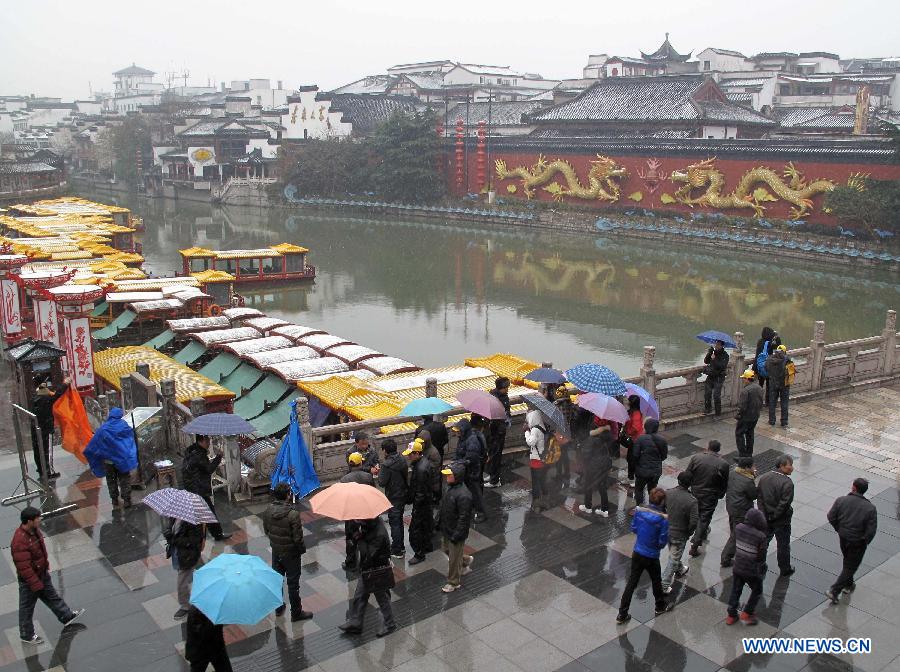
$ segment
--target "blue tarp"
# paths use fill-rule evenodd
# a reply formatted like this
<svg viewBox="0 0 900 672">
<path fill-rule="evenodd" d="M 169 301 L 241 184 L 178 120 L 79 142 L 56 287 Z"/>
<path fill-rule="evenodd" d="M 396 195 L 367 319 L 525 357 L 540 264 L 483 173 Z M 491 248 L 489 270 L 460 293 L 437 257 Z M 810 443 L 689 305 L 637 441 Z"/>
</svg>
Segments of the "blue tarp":
<svg viewBox="0 0 900 672">
<path fill-rule="evenodd" d="M 316 473 L 306 444 L 299 427 L 295 400 L 291 404 L 290 425 L 277 456 L 275 468 L 271 481 L 272 488 L 283 482 L 290 486 L 295 496 L 303 497 L 320 487 L 320 482 Z"/>
</svg>

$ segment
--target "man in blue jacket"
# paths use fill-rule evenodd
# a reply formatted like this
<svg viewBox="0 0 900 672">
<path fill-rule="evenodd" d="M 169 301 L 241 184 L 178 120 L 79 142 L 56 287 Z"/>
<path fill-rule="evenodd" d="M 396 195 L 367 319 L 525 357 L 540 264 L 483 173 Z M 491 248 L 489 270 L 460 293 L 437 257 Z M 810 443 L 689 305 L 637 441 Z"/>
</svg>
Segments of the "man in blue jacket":
<svg viewBox="0 0 900 672">
<path fill-rule="evenodd" d="M 667 493 L 662 488 L 654 487 L 649 494 L 649 507 L 638 506 L 632 519 L 631 528 L 636 535 L 632 556 L 630 576 L 623 593 L 616 622 L 621 625 L 632 619 L 629 610 L 633 593 L 644 571 L 650 574 L 655 602 L 655 614 L 659 615 L 671 609 L 672 605 L 666 604 L 661 581 L 661 570 L 659 558 L 660 551 L 667 546 L 669 527 L 667 517 L 663 510 Z"/>
<path fill-rule="evenodd" d="M 84 451 L 84 455 L 88 461 L 93 474 L 98 477 L 106 477 L 109 492 L 113 507 L 117 507 L 120 496 L 126 508 L 131 506 L 131 496 L 130 473 L 138 467 L 137 448 L 134 437 L 134 431 L 131 425 L 123 419 L 123 410 L 117 406 L 110 410 L 108 418 L 96 431 Z"/>
</svg>

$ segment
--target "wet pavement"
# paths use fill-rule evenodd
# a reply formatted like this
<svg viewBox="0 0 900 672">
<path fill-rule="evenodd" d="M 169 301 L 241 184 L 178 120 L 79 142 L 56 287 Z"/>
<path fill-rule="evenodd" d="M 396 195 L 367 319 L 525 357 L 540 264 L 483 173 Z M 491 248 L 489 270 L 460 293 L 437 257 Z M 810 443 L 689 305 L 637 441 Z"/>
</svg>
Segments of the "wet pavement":
<svg viewBox="0 0 900 672">
<path fill-rule="evenodd" d="M 489 520 L 474 527 L 467 544 L 475 559 L 472 571 L 463 577 L 463 589 L 447 596 L 439 590 L 445 581 L 446 556 L 436 552 L 415 568 L 395 560 L 398 581 L 392 605 L 401 629 L 383 640 L 374 636 L 381 619 L 372 605 L 361 637 L 346 637 L 338 630 L 355 583 L 339 568 L 343 557 L 343 525 L 302 512 L 307 544 L 301 588 L 304 608 L 315 613 L 314 620 L 294 624 L 272 615 L 257 625 L 226 627 L 229 652 L 237 672 L 431 670 L 549 671 L 624 670 L 655 672 L 737 670 L 900 670 L 900 612 L 896 608 L 900 590 L 900 388 L 874 390 L 793 406 L 790 430 L 761 426 L 757 433 L 756 458 L 760 471 L 770 470 L 781 451 L 794 456 L 796 493 L 792 531 L 792 556 L 798 572 L 787 579 L 768 573 L 756 628 L 723 623 L 731 571 L 719 568 L 719 552 L 727 536 L 724 507 L 719 505 L 705 554 L 688 562 L 692 571 L 673 587 L 674 611 L 654 619 L 652 594 L 646 575 L 635 593 L 629 625 L 617 626 L 614 621 L 633 543 L 626 512 L 633 502 L 619 485 L 609 488 L 614 511 L 609 519 L 572 513 L 581 499 L 561 494 L 556 507 L 539 515 L 529 512 L 528 468 L 521 460 L 507 466 L 503 488 L 485 491 Z M 177 608 L 174 573 L 165 557 L 158 516 L 139 504 L 124 512 L 112 512 L 106 487 L 71 457 L 57 449 L 59 498 L 78 505 L 75 511 L 44 521 L 54 583 L 71 607 L 87 607 L 81 626 L 64 631 L 43 604 L 37 606 L 35 626 L 48 642 L 24 650 L 17 633 L 17 586 L 8 546 L 19 518 L 16 507 L 0 508 L 0 672 L 142 670 L 163 672 L 189 669 L 183 658 L 183 625 L 171 618 Z M 879 510 L 879 531 L 857 576 L 857 591 L 832 607 L 823 594 L 841 568 L 837 539 L 824 517 L 834 498 L 847 492 L 851 479 L 863 473 L 871 478 L 869 495 Z M 869 655 L 743 655 L 742 636 L 871 636 L 874 650 Z M 258 515 L 265 504 L 230 505 L 220 496 L 216 506 L 235 534 L 227 543 L 207 542 L 204 558 L 228 551 L 271 557 Z M 671 449 L 661 486 L 672 487 L 676 474 L 710 437 L 721 439 L 725 456 L 733 455 L 733 420 L 723 420 L 668 433 Z M 7 434 L 0 434 L 0 490 L 6 497 L 18 482 L 18 461 Z"/>
</svg>

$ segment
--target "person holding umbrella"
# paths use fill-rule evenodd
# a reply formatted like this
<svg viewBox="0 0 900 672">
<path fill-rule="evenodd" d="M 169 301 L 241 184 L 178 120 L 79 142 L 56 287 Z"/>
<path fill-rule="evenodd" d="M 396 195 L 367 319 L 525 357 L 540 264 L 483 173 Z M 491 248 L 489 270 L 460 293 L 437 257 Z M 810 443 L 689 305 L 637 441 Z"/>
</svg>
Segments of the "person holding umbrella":
<svg viewBox="0 0 900 672">
<path fill-rule="evenodd" d="M 486 518 L 482 494 L 483 483 L 481 474 L 486 452 L 486 441 L 481 430 L 484 425 L 484 418 L 474 412 L 470 420 L 462 419 L 455 425 L 454 430 L 458 431 L 459 435 L 456 454 L 456 460 L 465 464 L 465 482 L 472 499 L 472 505 L 475 511 L 473 522 L 478 523 L 483 522 Z"/>
<path fill-rule="evenodd" d="M 359 554 L 360 578 L 357 583 L 354 596 L 350 599 L 346 622 L 338 627 L 346 634 L 361 634 L 363 629 L 365 613 L 370 595 L 374 594 L 382 615 L 383 623 L 375 635 L 383 637 L 398 629 L 392 611 L 390 589 L 394 587 L 394 577 L 390 559 L 390 544 L 386 528 L 380 518 L 375 518 L 355 521 L 357 528 L 355 539 Z"/>
<path fill-rule="evenodd" d="M 270 541 L 272 556 L 272 568 L 286 577 L 289 601 L 291 608 L 291 622 L 312 619 L 313 613 L 303 610 L 299 590 L 302 556 L 306 551 L 300 514 L 288 500 L 291 493 L 290 486 L 286 483 L 279 483 L 273 490 L 273 501 L 262 515 L 264 531 Z M 275 611 L 278 617 L 284 613 L 286 606 L 283 602 Z"/>
<path fill-rule="evenodd" d="M 496 488 L 501 486 L 500 479 L 502 464 L 502 455 L 506 440 L 507 429 L 511 424 L 511 416 L 509 396 L 510 379 L 502 375 L 495 380 L 495 388 L 489 392 L 503 405 L 506 417 L 490 420 L 488 431 L 487 464 L 487 474 L 485 478 L 485 487 Z"/>
<path fill-rule="evenodd" d="M 531 512 L 537 513 L 550 507 L 546 500 L 546 466 L 544 462 L 547 449 L 547 430 L 544 426 L 542 413 L 536 410 L 527 412 L 526 421 L 525 442 L 529 449 L 529 460 L 531 479 L 531 491 L 532 497 Z"/>
<path fill-rule="evenodd" d="M 164 517 L 162 533 L 167 542 L 167 557 L 171 557 L 172 567 L 177 573 L 177 595 L 179 606 L 173 617 L 177 620 L 183 619 L 190 613 L 190 597 L 194 570 L 202 565 L 201 556 L 204 548 L 206 535 L 206 523 L 193 524 L 189 522 L 169 517 Z"/>
<path fill-rule="evenodd" d="M 713 345 L 709 347 L 704 359 L 706 379 L 704 385 L 704 414 L 711 414 L 715 408 L 715 416 L 721 416 L 721 393 L 726 374 L 729 361 L 729 356 L 724 346 L 724 340 L 716 339 Z"/>
<path fill-rule="evenodd" d="M 199 434 L 195 436 L 195 441 L 186 450 L 182 466 L 182 481 L 184 489 L 202 497 L 218 520 L 212 497 L 211 477 L 221 463 L 224 456 L 220 453 L 211 461 L 208 454 L 210 443 L 209 436 Z M 224 534 L 220 521 L 209 525 L 207 529 L 216 541 L 222 541 L 230 538 L 232 534 Z"/>
<path fill-rule="evenodd" d="M 211 664 L 215 672 L 232 672 L 232 667 L 224 639 L 224 626 L 220 624 L 216 625 L 197 607 L 191 606 L 187 613 L 188 618 L 186 630 L 185 649 L 185 657 L 190 664 L 191 672 L 205 672 Z"/>
<path fill-rule="evenodd" d="M 584 452 L 585 456 L 584 465 L 584 503 L 578 507 L 582 513 L 592 513 L 605 518 L 609 516 L 608 475 L 613 465 L 613 455 L 618 453 L 618 446 L 613 435 L 610 425 L 606 424 L 589 431 L 590 438 Z M 600 495 L 600 508 L 593 508 L 593 492 L 596 488 Z"/>
<path fill-rule="evenodd" d="M 351 452 L 347 458 L 349 472 L 340 478 L 340 483 L 357 483 L 375 488 L 375 481 L 371 472 L 363 470 L 365 457 L 360 452 Z M 345 543 L 346 557 L 341 567 L 346 571 L 355 571 L 357 567 L 357 549 L 356 538 L 358 525 L 353 519 L 345 520 Z"/>
</svg>

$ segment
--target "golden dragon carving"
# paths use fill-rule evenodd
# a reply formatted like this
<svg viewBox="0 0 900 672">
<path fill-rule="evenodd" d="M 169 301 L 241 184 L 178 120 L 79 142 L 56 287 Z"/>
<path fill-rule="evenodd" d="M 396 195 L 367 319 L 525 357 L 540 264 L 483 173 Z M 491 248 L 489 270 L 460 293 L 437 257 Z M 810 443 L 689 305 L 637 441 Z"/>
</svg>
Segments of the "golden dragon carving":
<svg viewBox="0 0 900 672">
<path fill-rule="evenodd" d="M 592 160 L 588 176 L 588 186 L 582 185 L 574 168 L 566 161 L 558 159 L 548 163 L 543 155 L 539 155 L 537 162 L 530 168 L 522 166 L 509 170 L 504 160 L 499 159 L 494 162 L 498 179 L 521 178 L 524 194 L 529 199 L 534 198 L 535 188 L 543 186 L 544 190 L 553 195 L 554 200 L 561 201 L 566 195 L 582 199 L 616 202 L 620 195 L 620 187 L 616 180 L 626 177 L 627 171 L 611 159 L 598 154 L 596 160 Z M 554 181 L 558 173 L 566 180 L 566 186 Z"/>
<path fill-rule="evenodd" d="M 793 163 L 788 163 L 781 177 L 771 168 L 759 167 L 747 171 L 740 179 L 737 186 L 731 193 L 723 194 L 725 186 L 725 175 L 715 167 L 716 157 L 688 166 L 684 171 L 672 171 L 670 178 L 674 183 L 684 183 L 674 193 L 674 200 L 692 207 L 696 205 L 722 209 L 733 208 L 753 208 L 756 217 L 761 217 L 765 210 L 764 202 L 774 202 L 780 198 L 793 204 L 791 218 L 796 220 L 807 216 L 813 206 L 812 197 L 818 194 L 832 191 L 836 185 L 829 180 L 821 179 L 808 183 Z M 692 195 L 693 191 L 706 188 L 697 198 Z M 774 196 L 762 185 L 768 186 Z"/>
</svg>

